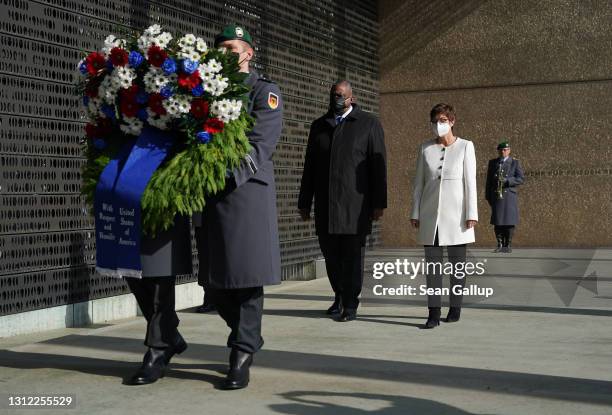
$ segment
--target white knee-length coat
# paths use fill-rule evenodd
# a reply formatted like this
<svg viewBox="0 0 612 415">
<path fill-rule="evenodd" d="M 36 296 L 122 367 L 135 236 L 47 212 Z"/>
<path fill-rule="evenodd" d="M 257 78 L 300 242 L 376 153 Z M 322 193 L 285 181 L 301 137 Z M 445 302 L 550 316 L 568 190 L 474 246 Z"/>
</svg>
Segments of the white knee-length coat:
<svg viewBox="0 0 612 415">
<path fill-rule="evenodd" d="M 476 162 L 474 146 L 471 141 L 457 137 L 456 141 L 448 147 L 441 146 L 435 139 L 426 141 L 420 146 L 417 163 L 413 194 L 413 204 L 411 218 L 419 220 L 417 243 L 425 245 L 433 245 L 435 236 L 436 228 L 438 229 L 438 242 L 440 246 L 444 246 L 471 243 L 475 241 L 474 228 L 466 228 L 466 220 L 478 220 L 477 205 L 476 170 Z"/>
</svg>

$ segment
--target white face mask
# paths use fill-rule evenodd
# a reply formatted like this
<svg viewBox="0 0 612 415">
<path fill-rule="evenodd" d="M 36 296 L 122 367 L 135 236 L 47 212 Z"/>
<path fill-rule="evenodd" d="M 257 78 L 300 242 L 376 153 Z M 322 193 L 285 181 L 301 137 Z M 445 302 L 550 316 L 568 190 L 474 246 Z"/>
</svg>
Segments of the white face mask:
<svg viewBox="0 0 612 415">
<path fill-rule="evenodd" d="M 436 123 L 432 123 L 432 130 L 433 134 L 437 137 L 442 137 L 449 133 L 450 129 L 451 131 L 451 126 L 449 122 L 441 123 L 443 122 L 438 122 Z"/>
</svg>

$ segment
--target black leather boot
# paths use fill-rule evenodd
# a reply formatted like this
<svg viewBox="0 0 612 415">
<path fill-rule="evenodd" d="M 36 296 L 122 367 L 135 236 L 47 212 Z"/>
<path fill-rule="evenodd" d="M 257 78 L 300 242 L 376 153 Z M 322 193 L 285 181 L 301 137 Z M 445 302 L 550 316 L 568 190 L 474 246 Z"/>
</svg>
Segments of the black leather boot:
<svg viewBox="0 0 612 415">
<path fill-rule="evenodd" d="M 510 234 L 507 238 L 506 242 L 506 246 L 505 251 L 507 253 L 512 253 L 512 246 L 511 248 L 512 241 L 512 237 Z"/>
<path fill-rule="evenodd" d="M 446 322 L 449 323 L 455 322 L 459 321 L 461 312 L 461 307 L 450 307 L 446 318 Z"/>
<path fill-rule="evenodd" d="M 502 252 L 503 246 L 503 237 L 501 234 L 497 233 L 496 235 L 497 245 L 493 252 L 497 253 Z"/>
<path fill-rule="evenodd" d="M 337 294 L 333 303 L 328 309 L 326 312 L 327 315 L 331 315 L 340 314 L 342 313 L 342 304 L 341 297 Z"/>
<path fill-rule="evenodd" d="M 252 354 L 235 349 L 232 349 L 230 356 L 230 360 L 229 371 L 225 380 L 222 386 L 222 389 L 229 390 L 241 389 L 247 387 L 250 379 L 250 367 L 253 361 Z"/>
<path fill-rule="evenodd" d="M 422 327 L 425 329 L 432 329 L 435 327 L 440 325 L 441 308 L 439 307 L 429 307 L 429 315 L 427 320 L 424 326 Z"/>
<path fill-rule="evenodd" d="M 167 366 L 166 361 L 166 349 L 149 348 L 144 357 L 142 365 L 139 369 L 131 378 L 126 381 L 126 384 L 131 385 L 143 385 L 153 383 L 165 375 L 165 370 Z"/>
</svg>

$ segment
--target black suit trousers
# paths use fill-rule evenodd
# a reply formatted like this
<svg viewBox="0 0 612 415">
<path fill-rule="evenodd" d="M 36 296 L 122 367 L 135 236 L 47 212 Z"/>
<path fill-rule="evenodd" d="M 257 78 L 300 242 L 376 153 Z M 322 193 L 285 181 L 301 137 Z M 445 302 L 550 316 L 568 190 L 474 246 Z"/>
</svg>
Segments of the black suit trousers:
<svg viewBox="0 0 612 415">
<path fill-rule="evenodd" d="M 428 272 L 426 276 L 427 288 L 442 289 L 442 270 L 444 269 L 443 256 L 443 246 L 439 246 L 437 231 L 436 233 L 434 245 L 424 245 L 425 255 L 425 259 L 427 263 L 440 263 L 442 268 L 432 267 L 431 272 Z M 465 287 L 466 277 L 461 278 L 457 278 L 453 275 L 450 275 L 450 307 L 461 307 L 463 295 L 458 295 L 453 292 L 453 286 L 457 289 Z M 448 256 L 448 262 L 453 263 L 453 269 L 458 262 L 465 262 L 467 249 L 465 244 L 459 245 L 451 245 L 447 246 Z M 435 307 L 440 308 L 442 304 L 441 295 L 435 294 L 433 295 L 428 295 L 428 307 Z"/>
<path fill-rule="evenodd" d="M 147 329 L 144 344 L 149 347 L 158 348 L 165 348 L 175 345 L 181 337 L 178 331 L 179 320 L 175 310 L 175 282 L 176 278 L 173 276 L 165 277 L 144 277 L 140 279 L 134 278 L 126 278 L 126 281 L 131 291 L 134 295 L 141 310 L 147 322 Z"/>
<path fill-rule="evenodd" d="M 255 353 L 260 350 L 264 342 L 261 334 L 263 306 L 264 298 L 263 287 L 256 287 L 232 289 L 221 289 L 210 286 L 207 289 L 207 295 L 210 294 L 212 303 L 216 306 L 218 312 L 231 330 L 227 343 L 228 347 L 250 353 Z"/>
<path fill-rule="evenodd" d="M 319 233 L 318 237 L 321 250 L 323 254 L 325 261 L 327 273 L 333 290 L 337 298 L 341 298 L 344 309 L 356 310 L 359 304 L 359 296 L 362 290 L 363 278 L 366 235 L 360 235 Z"/>
</svg>

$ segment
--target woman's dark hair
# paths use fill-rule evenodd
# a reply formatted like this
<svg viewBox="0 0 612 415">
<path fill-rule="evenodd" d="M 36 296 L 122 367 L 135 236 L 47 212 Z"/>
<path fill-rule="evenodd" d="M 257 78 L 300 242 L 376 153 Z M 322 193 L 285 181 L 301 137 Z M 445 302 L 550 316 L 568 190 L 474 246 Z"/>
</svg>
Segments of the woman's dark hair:
<svg viewBox="0 0 612 415">
<path fill-rule="evenodd" d="M 456 119 L 456 115 L 454 107 L 452 105 L 443 103 L 439 103 L 432 108 L 430 112 L 430 120 L 435 123 L 436 118 L 441 114 L 445 115 L 449 120 L 454 122 Z"/>
</svg>

